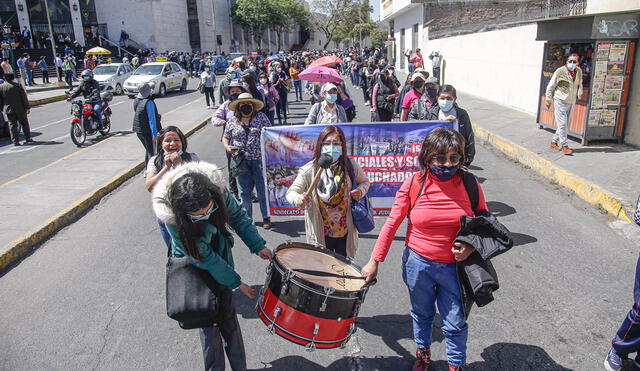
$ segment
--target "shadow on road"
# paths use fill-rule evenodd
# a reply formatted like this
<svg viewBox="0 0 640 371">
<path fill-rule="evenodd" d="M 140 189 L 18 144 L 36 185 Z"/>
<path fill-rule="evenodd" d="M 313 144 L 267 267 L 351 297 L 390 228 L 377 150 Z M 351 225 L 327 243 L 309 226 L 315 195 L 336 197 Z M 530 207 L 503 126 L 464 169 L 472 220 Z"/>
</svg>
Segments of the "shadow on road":
<svg viewBox="0 0 640 371">
<path fill-rule="evenodd" d="M 490 211 L 494 216 L 498 218 L 503 217 L 517 213 L 516 209 L 511 206 L 501 202 L 497 201 L 487 201 L 487 205 Z"/>
<path fill-rule="evenodd" d="M 537 242 L 539 240 L 538 239 L 532 236 L 526 234 L 514 232 L 511 232 L 512 237 L 514 242 L 514 246 L 520 246 L 528 244 Z"/>
<path fill-rule="evenodd" d="M 300 237 L 304 235 L 305 228 L 304 224 L 304 220 L 300 219 L 292 219 L 285 222 L 273 222 L 272 225 L 271 231 L 278 234 L 283 234 L 290 237 Z M 257 222 L 256 225 L 261 225 L 261 222 Z"/>
<path fill-rule="evenodd" d="M 245 319 L 254 319 L 258 318 L 256 307 L 257 299 L 251 299 L 243 294 L 238 290 L 236 290 L 233 295 L 234 304 L 237 313 Z M 258 294 L 262 288 L 262 285 L 253 285 L 252 287 Z"/>
</svg>

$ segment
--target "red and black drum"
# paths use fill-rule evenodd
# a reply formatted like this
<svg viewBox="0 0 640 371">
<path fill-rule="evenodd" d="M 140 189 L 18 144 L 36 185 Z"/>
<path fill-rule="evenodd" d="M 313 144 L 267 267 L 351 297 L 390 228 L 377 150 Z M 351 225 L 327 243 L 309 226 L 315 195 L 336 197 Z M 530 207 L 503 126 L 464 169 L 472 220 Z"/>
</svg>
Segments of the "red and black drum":
<svg viewBox="0 0 640 371">
<path fill-rule="evenodd" d="M 345 346 L 356 329 L 355 321 L 369 287 L 361 275 L 359 267 L 351 263 L 344 257 L 327 250 L 303 243 L 288 242 L 276 248 L 274 259 L 267 269 L 267 279 L 258 299 L 257 308 L 258 315 L 271 331 L 290 341 L 305 346 L 310 350 L 317 348 L 333 348 Z"/>
</svg>

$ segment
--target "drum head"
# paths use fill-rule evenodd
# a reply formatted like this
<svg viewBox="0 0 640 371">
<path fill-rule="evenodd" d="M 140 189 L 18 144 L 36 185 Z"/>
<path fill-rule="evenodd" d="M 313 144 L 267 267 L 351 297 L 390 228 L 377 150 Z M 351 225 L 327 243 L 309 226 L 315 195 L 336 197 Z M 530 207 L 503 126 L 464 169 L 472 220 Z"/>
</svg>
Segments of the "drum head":
<svg viewBox="0 0 640 371">
<path fill-rule="evenodd" d="M 278 250 L 275 255 L 277 260 L 285 267 L 292 270 L 300 269 L 305 270 L 312 270 L 350 276 L 354 276 L 361 277 L 360 271 L 355 267 L 334 257 L 324 252 L 320 249 L 305 247 L 286 247 Z M 359 291 L 364 286 L 365 281 L 361 279 L 319 276 L 304 273 L 296 272 L 296 276 L 318 285 L 326 287 L 332 287 L 337 290 L 346 291 Z"/>
</svg>

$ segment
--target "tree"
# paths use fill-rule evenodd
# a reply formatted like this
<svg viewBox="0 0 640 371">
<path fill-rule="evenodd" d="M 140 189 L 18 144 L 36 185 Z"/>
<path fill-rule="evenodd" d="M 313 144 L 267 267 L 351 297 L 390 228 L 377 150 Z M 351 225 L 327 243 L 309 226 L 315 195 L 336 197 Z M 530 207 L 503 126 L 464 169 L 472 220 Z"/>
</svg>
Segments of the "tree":
<svg viewBox="0 0 640 371">
<path fill-rule="evenodd" d="M 269 26 L 271 22 L 270 18 L 272 13 L 269 8 L 271 1 L 267 0 L 238 0 L 232 8 L 231 16 L 234 22 L 249 30 L 256 41 L 260 50 L 264 32 Z"/>
<path fill-rule="evenodd" d="M 372 46 L 377 47 L 384 47 L 386 41 L 388 37 L 388 33 L 386 29 L 379 28 L 375 28 L 372 32 L 371 30 L 370 38 Z"/>
<path fill-rule="evenodd" d="M 326 49 L 331 41 L 333 40 L 336 29 L 342 23 L 347 21 L 352 9 L 359 4 L 356 0 L 312 0 L 311 5 L 313 25 L 322 31 L 327 40 L 322 49 Z"/>
<path fill-rule="evenodd" d="M 302 27 L 308 27 L 310 20 L 310 14 L 304 7 L 302 4 L 294 0 L 268 0 L 269 4 L 269 13 L 271 14 L 270 25 L 276 32 L 277 38 L 277 44 L 278 50 L 280 50 L 281 44 L 281 37 L 282 33 L 291 31 L 296 23 Z"/>
</svg>

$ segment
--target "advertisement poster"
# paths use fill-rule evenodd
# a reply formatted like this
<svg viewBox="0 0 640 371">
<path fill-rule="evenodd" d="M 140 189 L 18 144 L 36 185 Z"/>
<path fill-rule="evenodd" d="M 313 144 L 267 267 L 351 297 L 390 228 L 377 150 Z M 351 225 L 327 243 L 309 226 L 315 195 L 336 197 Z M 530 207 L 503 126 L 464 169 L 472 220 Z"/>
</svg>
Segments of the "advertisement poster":
<svg viewBox="0 0 640 371">
<path fill-rule="evenodd" d="M 597 77 L 604 76 L 607 74 L 608 66 L 607 68 L 608 63 L 606 60 L 604 61 L 596 61 L 595 64 L 595 72 L 594 76 Z"/>
<path fill-rule="evenodd" d="M 618 90 L 622 90 L 624 76 L 619 76 L 616 75 L 612 76 L 607 76 L 605 82 L 605 89 Z"/>
<path fill-rule="evenodd" d="M 617 110 L 602 110 L 600 125 L 598 126 L 615 126 L 616 124 L 616 118 Z"/>
<path fill-rule="evenodd" d="M 625 61 L 626 49 L 626 44 L 613 44 L 610 49 L 609 56 L 609 62 L 619 62 L 623 63 Z"/>
<path fill-rule="evenodd" d="M 601 124 L 602 110 L 598 109 L 593 109 L 589 111 L 588 121 L 588 125 L 593 127 L 594 126 L 601 126 Z"/>
<path fill-rule="evenodd" d="M 622 62 L 609 62 L 607 68 L 607 73 L 610 75 L 622 75 L 624 71 L 624 63 Z"/>
<path fill-rule="evenodd" d="M 610 51 L 611 44 L 598 44 L 598 49 L 596 55 L 596 59 L 599 60 L 608 60 L 609 56 L 609 49 Z"/>
<path fill-rule="evenodd" d="M 368 193 L 375 211 L 374 215 L 387 217 L 395 198 L 395 194 L 405 179 L 420 169 L 417 159 L 425 136 L 433 129 L 439 127 L 453 128 L 453 123 L 440 121 L 426 121 L 405 123 L 364 123 L 336 125 L 344 131 L 347 143 L 348 154 L 364 171 L 371 183 Z M 324 129 L 325 125 L 310 125 L 306 126 L 278 126 L 266 128 L 262 134 L 262 150 L 269 210 L 271 216 L 304 216 L 304 209 L 289 204 L 285 197 L 287 191 L 294 181 L 298 173 L 298 169 L 313 159 L 319 134 Z"/>
<path fill-rule="evenodd" d="M 620 90 L 611 90 L 605 89 L 604 98 L 604 104 L 607 105 L 619 105 L 622 91 Z"/>
</svg>

